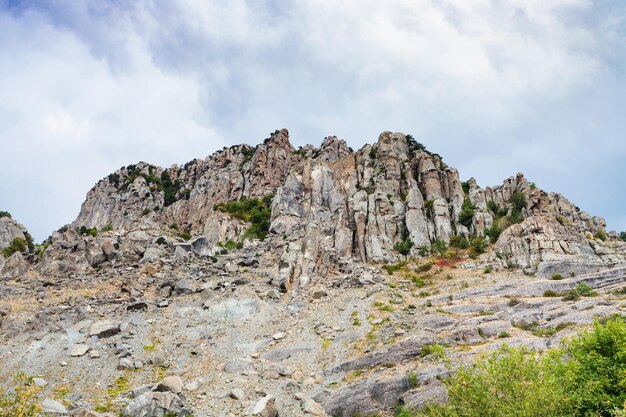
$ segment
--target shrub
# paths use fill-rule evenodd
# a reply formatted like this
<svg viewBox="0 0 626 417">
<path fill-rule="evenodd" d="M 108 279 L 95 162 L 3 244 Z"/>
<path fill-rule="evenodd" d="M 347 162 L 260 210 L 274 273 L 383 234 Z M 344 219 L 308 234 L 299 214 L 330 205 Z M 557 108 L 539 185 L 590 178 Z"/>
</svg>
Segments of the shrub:
<svg viewBox="0 0 626 417">
<path fill-rule="evenodd" d="M 470 257 L 475 258 L 486 251 L 486 246 L 485 242 L 483 238 L 479 236 L 472 239 L 470 243 Z"/>
<path fill-rule="evenodd" d="M 113 227 L 111 223 L 109 223 L 107 224 L 101 228 L 101 232 L 105 232 L 112 231 L 113 229 Z"/>
<path fill-rule="evenodd" d="M 626 242 L 626 231 L 624 231 L 619 234 L 619 239 L 620 239 L 625 242 Z"/>
<path fill-rule="evenodd" d="M 452 236 L 450 239 L 450 245 L 451 247 L 455 247 L 460 249 L 464 249 L 468 248 L 470 243 L 468 239 L 462 236 Z"/>
<path fill-rule="evenodd" d="M 6 211 L 0 211 L 0 218 L 5 217 L 11 218 L 12 217 L 10 213 Z"/>
<path fill-rule="evenodd" d="M 594 292 L 592 287 L 585 283 L 581 283 L 575 288 L 576 292 L 582 296 L 587 297 L 595 295 L 595 292 Z"/>
<path fill-rule="evenodd" d="M 517 210 L 520 211 L 524 208 L 525 208 L 527 204 L 525 196 L 523 193 L 518 191 L 514 193 L 511 197 L 510 201 L 512 205 L 513 210 Z"/>
<path fill-rule="evenodd" d="M 430 345 L 425 345 L 422 349 L 419 356 L 424 357 L 429 356 L 433 358 L 440 359 L 445 358 L 445 352 L 444 347 L 438 344 L 434 344 Z"/>
<path fill-rule="evenodd" d="M 179 234 L 179 237 L 185 240 L 188 240 L 192 237 L 190 233 L 184 231 Z"/>
<path fill-rule="evenodd" d="M 551 279 L 554 280 L 562 280 L 563 278 L 563 276 L 559 273 L 554 273 L 553 275 L 552 273 Z"/>
<path fill-rule="evenodd" d="M 594 236 L 595 238 L 600 240 L 602 241 L 606 241 L 608 238 L 606 231 L 603 229 L 599 229 L 595 232 Z"/>
<path fill-rule="evenodd" d="M 543 294 L 544 297 L 557 297 L 558 295 L 558 293 L 556 291 L 552 290 L 545 290 Z"/>
<path fill-rule="evenodd" d="M 426 256 L 430 253 L 430 248 L 427 246 L 422 246 L 418 248 L 418 252 L 419 256 L 425 257 Z"/>
<path fill-rule="evenodd" d="M 160 237 L 156 240 L 156 244 L 161 245 L 166 245 L 167 243 L 164 237 L 162 236 Z"/>
<path fill-rule="evenodd" d="M 626 368 L 626 326 L 622 318 L 614 318 L 603 324 L 595 321 L 592 332 L 584 332 L 578 337 L 565 343 L 563 347 L 550 349 L 543 357 L 526 348 L 515 348 L 505 347 L 478 361 L 468 368 L 462 368 L 445 382 L 450 399 L 446 405 L 431 405 L 420 415 L 458 417 L 482 416 L 491 417 L 514 417 L 549 416 L 556 417 L 613 416 L 616 410 L 622 410 L 626 397 L 624 372 Z"/>
<path fill-rule="evenodd" d="M 407 256 L 410 252 L 413 246 L 413 242 L 409 239 L 407 239 L 402 241 L 398 242 L 394 245 L 394 249 L 401 254 L 405 256 Z"/>
<path fill-rule="evenodd" d="M 493 272 L 493 267 L 492 265 L 488 265 L 484 267 L 483 273 L 488 274 L 492 272 Z"/>
<path fill-rule="evenodd" d="M 485 229 L 485 236 L 489 237 L 491 244 L 495 243 L 498 239 L 501 233 L 501 231 L 499 227 L 494 223 L 491 228 L 489 228 Z"/>
<path fill-rule="evenodd" d="M 179 227 L 178 226 L 176 223 L 173 223 L 169 225 L 169 228 L 173 230 L 178 230 Z"/>
<path fill-rule="evenodd" d="M 400 270 L 406 266 L 408 262 L 400 262 L 395 264 L 383 265 L 382 269 L 383 268 L 389 275 L 391 275 L 395 272 Z"/>
<path fill-rule="evenodd" d="M 273 195 L 265 195 L 262 200 L 254 199 L 250 199 L 245 197 L 239 200 L 216 204 L 214 210 L 227 213 L 233 217 L 238 218 L 251 224 L 244 234 L 244 238 L 248 237 L 255 239 L 264 240 L 269 230 L 271 214 L 271 203 Z"/>
<path fill-rule="evenodd" d="M 37 402 L 36 396 L 39 390 L 33 382 L 31 378 L 27 377 L 22 373 L 17 373 L 14 378 L 14 387 L 12 392 L 6 392 L 0 388 L 0 416 L 23 417 L 34 417 L 40 414 L 41 409 Z"/>
<path fill-rule="evenodd" d="M 443 240 L 436 240 L 431 246 L 431 251 L 434 255 L 434 253 L 438 253 L 441 255 L 445 254 L 447 250 L 447 245 L 445 241 Z"/>
<path fill-rule="evenodd" d="M 474 215 L 475 207 L 470 201 L 469 197 L 466 196 L 462 205 L 460 214 L 459 215 L 458 222 L 463 225 L 469 229 L 471 226 Z"/>
<path fill-rule="evenodd" d="M 418 385 L 418 381 L 417 374 L 413 372 L 409 372 L 407 375 L 407 382 L 410 388 L 416 388 Z"/>
<path fill-rule="evenodd" d="M 3 255 L 8 258 L 16 252 L 25 252 L 28 246 L 27 242 L 24 238 L 16 237 L 9 245 L 2 250 Z"/>
<path fill-rule="evenodd" d="M 150 214 L 152 210 L 149 208 L 144 208 L 142 214 L 144 216 L 149 214 L 149 212 Z"/>
</svg>

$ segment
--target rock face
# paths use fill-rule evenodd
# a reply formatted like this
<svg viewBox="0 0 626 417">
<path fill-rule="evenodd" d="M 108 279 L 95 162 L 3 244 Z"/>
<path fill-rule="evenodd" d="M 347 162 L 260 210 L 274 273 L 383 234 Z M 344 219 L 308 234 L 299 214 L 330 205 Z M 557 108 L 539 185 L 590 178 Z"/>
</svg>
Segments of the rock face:
<svg viewBox="0 0 626 417">
<path fill-rule="evenodd" d="M 25 239 L 27 232 L 26 228 L 7 215 L 7 216 L 0 217 L 0 250 L 6 248 L 16 238 Z"/>
<path fill-rule="evenodd" d="M 513 264 L 522 268 L 548 272 L 550 262 L 562 262 L 569 257 L 578 257 L 589 265 L 624 261 L 624 253 L 592 237 L 599 231 L 604 231 L 605 220 L 584 213 L 560 195 L 541 191 L 519 174 L 504 181 L 502 186 L 481 188 L 473 178 L 463 184 L 457 170 L 446 165 L 440 156 L 428 151 L 411 137 L 400 133 L 383 132 L 376 143 L 354 151 L 337 137 L 326 137 L 319 148 L 308 145 L 296 151 L 290 143 L 287 129 L 275 132 L 259 146 L 240 145 L 224 149 L 205 159 L 166 169 L 143 163 L 124 167 L 100 181 L 88 194 L 73 228 L 111 228 L 117 233 L 104 241 L 101 237 L 79 236 L 68 228 L 53 234 L 51 246 L 43 257 L 40 272 L 50 274 L 82 273 L 87 268 L 95 268 L 122 255 L 136 256 L 144 262 L 156 262 L 164 253 L 141 229 L 171 233 L 172 229 L 183 230 L 197 237 L 190 243 L 178 242 L 176 257 L 183 258 L 189 253 L 201 256 L 210 256 L 222 250 L 221 242 L 245 240 L 248 225 L 240 219 L 215 209 L 216 204 L 247 198 L 259 198 L 272 195 L 269 237 L 272 251 L 280 256 L 273 282 L 284 290 L 306 287 L 331 271 L 339 259 L 348 258 L 363 262 L 397 261 L 405 256 L 416 257 L 429 252 L 433 243 L 446 244 L 476 237 L 494 240 L 502 232 L 496 247 L 498 258 L 492 262 L 503 267 Z"/>
</svg>

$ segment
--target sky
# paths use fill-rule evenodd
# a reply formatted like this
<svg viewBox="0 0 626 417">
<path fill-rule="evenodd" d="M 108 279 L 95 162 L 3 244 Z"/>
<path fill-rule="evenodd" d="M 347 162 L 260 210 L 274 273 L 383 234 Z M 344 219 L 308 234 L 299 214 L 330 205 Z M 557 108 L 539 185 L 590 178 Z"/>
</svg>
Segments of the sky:
<svg viewBox="0 0 626 417">
<path fill-rule="evenodd" d="M 10 211 L 40 241 L 75 218 L 88 190 L 100 179 L 119 167 L 140 161 L 166 166 L 208 156 L 223 147 L 243 143 L 256 145 L 276 129 L 288 128 L 293 145 L 320 144 L 325 136 L 336 135 L 356 149 L 374 142 L 384 130 L 407 132 L 459 170 L 463 180 L 474 176 L 482 186 L 496 185 L 520 171 L 544 190 L 560 192 L 588 213 L 605 217 L 610 230 L 626 230 L 626 19 L 626 3 L 622 0 L 292 0 L 78 0 L 32 1 L 0 0 L 0 210 Z"/>
</svg>

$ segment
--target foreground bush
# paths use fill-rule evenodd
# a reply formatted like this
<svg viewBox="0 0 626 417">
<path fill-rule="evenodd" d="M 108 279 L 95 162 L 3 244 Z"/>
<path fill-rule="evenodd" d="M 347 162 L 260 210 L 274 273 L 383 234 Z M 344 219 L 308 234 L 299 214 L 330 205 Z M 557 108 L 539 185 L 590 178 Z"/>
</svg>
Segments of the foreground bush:
<svg viewBox="0 0 626 417">
<path fill-rule="evenodd" d="M 6 392 L 0 389 L 0 416 L 24 417 L 39 416 L 40 408 L 35 397 L 39 390 L 32 381 L 32 379 L 27 377 L 22 373 L 18 373 L 14 378 L 15 384 L 13 392 Z"/>
<path fill-rule="evenodd" d="M 449 395 L 449 402 L 445 405 L 432 406 L 425 411 L 409 414 L 404 410 L 404 416 L 472 417 L 476 416 L 487 417 L 575 416 L 586 417 L 623 416 L 626 397 L 626 325 L 623 318 L 614 318 L 603 324 L 596 321 L 592 331 L 583 333 L 577 338 L 540 356 L 535 352 L 522 348 L 505 347 L 468 368 L 462 368 L 452 377 L 445 381 Z"/>
</svg>

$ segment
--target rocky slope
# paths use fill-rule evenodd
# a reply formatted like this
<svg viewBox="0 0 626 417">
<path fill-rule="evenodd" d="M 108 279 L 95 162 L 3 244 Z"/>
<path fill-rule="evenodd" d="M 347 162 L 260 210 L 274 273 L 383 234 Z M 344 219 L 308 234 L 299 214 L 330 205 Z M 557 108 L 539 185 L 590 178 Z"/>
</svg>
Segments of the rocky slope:
<svg viewBox="0 0 626 417">
<path fill-rule="evenodd" d="M 481 188 L 473 178 L 463 183 L 458 172 L 405 134 L 384 132 L 374 144 L 355 151 L 335 137 L 327 137 L 319 147 L 293 148 L 286 130 L 277 131 L 257 147 L 242 145 L 224 149 L 205 159 L 165 169 L 145 163 L 124 167 L 98 182 L 88 194 L 77 220 L 57 231 L 34 253 L 15 251 L 0 266 L 0 388 L 6 387 L 17 370 L 38 377 L 41 404 L 53 415 L 201 416 L 317 416 L 392 415 L 397 403 L 415 407 L 447 398 L 441 379 L 458 367 L 503 343 L 545 349 L 596 319 L 622 313 L 626 304 L 626 243 L 605 232 L 605 220 L 588 215 L 558 194 L 543 192 L 519 174 L 496 187 Z M 27 236 L 25 229 L 6 216 L 0 220 L 0 250 Z"/>
</svg>

